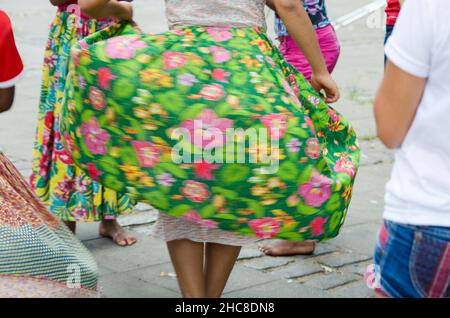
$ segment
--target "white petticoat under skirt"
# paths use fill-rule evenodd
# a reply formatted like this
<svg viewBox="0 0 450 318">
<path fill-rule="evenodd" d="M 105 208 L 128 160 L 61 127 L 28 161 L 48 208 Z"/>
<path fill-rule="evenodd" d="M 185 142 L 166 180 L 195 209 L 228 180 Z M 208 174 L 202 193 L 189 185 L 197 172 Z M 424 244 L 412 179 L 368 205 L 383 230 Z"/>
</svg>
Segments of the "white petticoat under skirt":
<svg viewBox="0 0 450 318">
<path fill-rule="evenodd" d="M 242 246 L 257 242 L 259 239 L 255 237 L 244 236 L 233 234 L 233 233 L 215 228 L 211 228 L 204 225 L 196 223 L 180 218 L 169 216 L 163 213 L 159 213 L 158 219 L 154 227 L 152 235 L 153 237 L 164 240 L 166 242 L 183 239 L 187 239 L 192 241 L 199 242 L 216 243 L 225 245 Z"/>
</svg>

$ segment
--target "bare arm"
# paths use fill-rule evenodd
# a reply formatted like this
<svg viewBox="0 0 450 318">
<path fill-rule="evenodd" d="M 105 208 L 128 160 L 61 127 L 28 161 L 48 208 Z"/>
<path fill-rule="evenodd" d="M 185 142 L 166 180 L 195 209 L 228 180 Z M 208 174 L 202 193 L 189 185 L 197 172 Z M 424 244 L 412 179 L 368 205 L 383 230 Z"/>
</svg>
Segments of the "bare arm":
<svg viewBox="0 0 450 318">
<path fill-rule="evenodd" d="M 132 5 L 128 1 L 106 0 L 79 0 L 78 3 L 82 11 L 91 17 L 95 19 L 99 19 L 109 17 L 115 17 L 121 19 L 128 20 L 132 20 L 133 14 Z"/>
<path fill-rule="evenodd" d="M 424 91 L 427 79 L 414 76 L 402 70 L 388 60 L 384 78 L 377 94 L 375 102 L 375 113 L 377 128 L 377 133 L 382 142 L 389 148 L 396 148 L 400 147 L 413 121 Z"/>
<path fill-rule="evenodd" d="M 311 66 L 313 73 L 311 83 L 314 88 L 319 91 L 324 88 L 326 95 L 326 101 L 330 103 L 339 100 L 339 91 L 337 85 L 331 77 L 327 69 L 323 56 L 322 56 L 316 34 L 309 17 L 300 1 L 296 0 L 273 0 L 268 2 L 274 4 L 276 11 L 284 23 L 289 34 L 294 40 L 302 51 Z"/>
<path fill-rule="evenodd" d="M 314 29 L 310 21 L 309 17 L 304 8 L 298 0 L 274 0 L 275 7 L 278 14 L 285 24 L 290 36 L 295 40 L 308 60 L 312 68 L 315 73 L 326 73 L 328 72 L 322 55 L 320 49 Z"/>
<path fill-rule="evenodd" d="M 0 89 L 0 113 L 3 112 L 7 111 L 11 108 L 14 98 L 15 88 L 13 87 L 8 88 Z"/>
<path fill-rule="evenodd" d="M 405 0 L 399 0 L 400 4 L 400 6 L 403 6 Z"/>
</svg>

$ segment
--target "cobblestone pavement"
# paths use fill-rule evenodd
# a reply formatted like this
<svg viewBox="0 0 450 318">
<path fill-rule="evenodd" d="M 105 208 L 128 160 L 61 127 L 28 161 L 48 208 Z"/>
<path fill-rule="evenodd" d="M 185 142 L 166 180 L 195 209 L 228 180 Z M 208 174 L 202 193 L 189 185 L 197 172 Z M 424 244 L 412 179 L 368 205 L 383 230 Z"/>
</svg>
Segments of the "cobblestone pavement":
<svg viewBox="0 0 450 318">
<path fill-rule="evenodd" d="M 259 252 L 255 245 L 244 247 L 223 296 L 232 297 L 373 297 L 372 292 L 366 288 L 363 278 L 365 267 L 370 264 L 377 230 L 381 222 L 384 186 L 390 173 L 392 156 L 375 137 L 374 119 L 372 113 L 372 101 L 383 71 L 383 53 L 382 49 L 383 31 L 380 26 L 382 16 L 380 11 L 347 27 L 337 30 L 342 46 L 341 58 L 334 73 L 344 98 L 334 106 L 346 116 L 354 126 L 359 136 L 362 149 L 362 163 L 356 182 L 353 199 L 345 225 L 337 238 L 317 245 L 314 256 L 268 257 Z M 97 224 L 80 224 L 77 235 L 93 253 L 99 263 L 101 284 L 104 297 L 179 297 L 179 292 L 167 252 L 163 243 L 149 236 L 158 213 L 148 205 L 139 205 L 132 215 L 121 218 L 120 222 L 138 234 L 140 241 L 133 247 L 119 248 L 97 234 Z M 30 162 L 36 118 L 43 50 L 54 9 L 43 1 L 16 1 L 0 0 L 0 7 L 9 13 L 13 22 L 19 49 L 27 66 L 27 74 L 17 88 L 17 97 L 14 109 L 0 117 L 0 145 L 26 177 L 30 174 Z M 166 30 L 162 0 L 135 0 L 137 21 L 145 30 L 156 32 Z M 372 1 L 369 0 L 329 0 L 329 13 L 335 19 Z"/>
</svg>

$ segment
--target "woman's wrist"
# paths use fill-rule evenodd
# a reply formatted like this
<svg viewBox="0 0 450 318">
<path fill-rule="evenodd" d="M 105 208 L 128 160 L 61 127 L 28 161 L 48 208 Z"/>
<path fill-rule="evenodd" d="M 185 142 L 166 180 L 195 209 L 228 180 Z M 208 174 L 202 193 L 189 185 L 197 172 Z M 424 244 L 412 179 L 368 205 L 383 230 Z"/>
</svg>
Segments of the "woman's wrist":
<svg viewBox="0 0 450 318">
<path fill-rule="evenodd" d="M 324 64 L 316 67 L 312 67 L 312 73 L 316 76 L 328 76 L 329 74 L 329 72 L 325 64 L 323 63 Z"/>
<path fill-rule="evenodd" d="M 329 72 L 324 58 L 321 51 L 319 44 L 317 42 L 317 49 L 319 53 L 311 53 L 312 55 L 311 60 L 310 62 L 313 74 L 320 76 L 329 75 Z"/>
</svg>

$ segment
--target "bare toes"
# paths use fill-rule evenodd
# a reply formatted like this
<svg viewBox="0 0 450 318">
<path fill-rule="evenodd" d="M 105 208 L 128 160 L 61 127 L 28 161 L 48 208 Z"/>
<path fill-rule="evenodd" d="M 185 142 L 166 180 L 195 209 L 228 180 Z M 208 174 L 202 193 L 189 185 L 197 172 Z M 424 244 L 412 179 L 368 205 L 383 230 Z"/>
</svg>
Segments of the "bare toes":
<svg viewBox="0 0 450 318">
<path fill-rule="evenodd" d="M 127 238 L 127 244 L 130 246 L 136 243 L 137 241 L 136 237 L 132 235 L 129 234 Z"/>
</svg>

